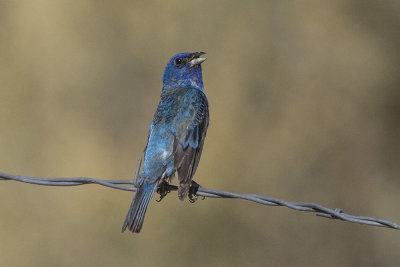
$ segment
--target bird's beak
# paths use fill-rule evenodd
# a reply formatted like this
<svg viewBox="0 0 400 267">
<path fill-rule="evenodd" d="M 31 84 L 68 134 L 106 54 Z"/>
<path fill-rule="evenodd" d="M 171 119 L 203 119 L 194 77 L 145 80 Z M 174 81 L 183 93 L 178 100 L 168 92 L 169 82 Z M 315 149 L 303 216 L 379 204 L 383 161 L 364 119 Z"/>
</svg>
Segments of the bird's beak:
<svg viewBox="0 0 400 267">
<path fill-rule="evenodd" d="M 195 56 L 195 58 L 190 61 L 189 60 L 190 66 L 191 67 L 198 65 L 199 65 L 207 59 L 205 58 L 201 58 L 200 56 L 206 53 L 203 52 L 197 52 Z"/>
<path fill-rule="evenodd" d="M 192 60 L 188 63 L 190 63 L 190 67 L 192 67 L 196 65 L 199 65 L 207 59 L 205 58 L 196 58 Z"/>
</svg>

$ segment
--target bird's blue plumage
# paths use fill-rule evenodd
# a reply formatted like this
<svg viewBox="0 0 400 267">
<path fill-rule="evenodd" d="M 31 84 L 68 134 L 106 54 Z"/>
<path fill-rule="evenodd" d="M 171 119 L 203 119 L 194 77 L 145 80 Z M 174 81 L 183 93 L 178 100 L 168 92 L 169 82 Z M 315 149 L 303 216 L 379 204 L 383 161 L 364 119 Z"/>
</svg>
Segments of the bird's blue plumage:
<svg viewBox="0 0 400 267">
<path fill-rule="evenodd" d="M 140 232 L 147 207 L 157 187 L 164 179 L 171 178 L 177 171 L 178 177 L 178 197 L 182 200 L 187 196 L 192 178 L 199 162 L 209 120 L 207 99 L 203 91 L 201 64 L 205 59 L 201 58 L 202 52 L 178 54 L 171 58 L 164 71 L 161 99 L 150 126 L 147 144 L 145 149 L 143 166 L 141 174 L 137 184 L 137 190 L 122 229 L 123 232 L 127 227 L 133 232 Z"/>
</svg>

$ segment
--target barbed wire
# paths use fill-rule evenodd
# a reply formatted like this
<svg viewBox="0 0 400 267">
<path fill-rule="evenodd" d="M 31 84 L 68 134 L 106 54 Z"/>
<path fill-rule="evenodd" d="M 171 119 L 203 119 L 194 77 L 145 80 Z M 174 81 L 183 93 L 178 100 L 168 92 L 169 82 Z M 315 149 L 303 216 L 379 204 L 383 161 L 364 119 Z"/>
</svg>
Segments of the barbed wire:
<svg viewBox="0 0 400 267">
<path fill-rule="evenodd" d="M 254 194 L 241 194 L 199 187 L 196 194 L 198 196 L 212 198 L 231 198 L 242 199 L 270 206 L 284 206 L 291 209 L 299 211 L 312 212 L 319 216 L 331 219 L 338 219 L 349 222 L 373 226 L 385 227 L 400 230 L 400 225 L 390 221 L 382 219 L 364 216 L 356 216 L 344 213 L 341 209 L 331 209 L 314 203 L 298 202 L 287 202 L 280 199 Z M 51 186 L 76 186 L 88 184 L 96 184 L 116 189 L 128 191 L 136 191 L 133 180 L 105 180 L 86 177 L 64 178 L 47 178 L 13 175 L 0 172 L 0 180 L 10 180 L 38 185 Z M 170 185 L 169 190 L 176 190 L 178 187 Z M 122 186 L 124 185 L 132 185 L 130 186 Z"/>
</svg>

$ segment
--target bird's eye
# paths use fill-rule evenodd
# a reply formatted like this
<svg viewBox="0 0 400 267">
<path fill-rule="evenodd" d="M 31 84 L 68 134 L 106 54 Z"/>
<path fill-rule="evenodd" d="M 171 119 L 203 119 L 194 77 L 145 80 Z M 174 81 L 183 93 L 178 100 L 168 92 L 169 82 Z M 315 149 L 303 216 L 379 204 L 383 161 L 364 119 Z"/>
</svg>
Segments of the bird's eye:
<svg viewBox="0 0 400 267">
<path fill-rule="evenodd" d="M 177 58 L 176 60 L 175 58 L 175 63 L 176 65 L 180 65 L 182 62 L 182 58 Z"/>
</svg>

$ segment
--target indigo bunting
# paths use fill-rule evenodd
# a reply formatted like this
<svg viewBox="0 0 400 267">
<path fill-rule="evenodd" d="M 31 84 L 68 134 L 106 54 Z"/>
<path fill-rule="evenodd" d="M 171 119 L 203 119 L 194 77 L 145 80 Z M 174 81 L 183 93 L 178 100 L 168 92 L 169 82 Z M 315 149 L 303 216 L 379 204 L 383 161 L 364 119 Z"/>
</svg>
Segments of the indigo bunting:
<svg viewBox="0 0 400 267">
<path fill-rule="evenodd" d="M 171 58 L 165 69 L 163 76 L 163 84 L 160 101 L 150 126 L 147 144 L 144 153 L 143 167 L 136 185 L 137 189 L 122 228 L 122 233 L 128 228 L 131 232 L 140 233 L 146 211 L 150 201 L 160 184 L 168 179 L 172 180 L 176 171 L 178 178 L 178 196 L 181 201 L 188 195 L 193 176 L 197 168 L 200 158 L 209 121 L 208 103 L 203 87 L 201 64 L 206 59 L 200 57 L 205 52 L 194 52 L 177 54 Z"/>
</svg>

